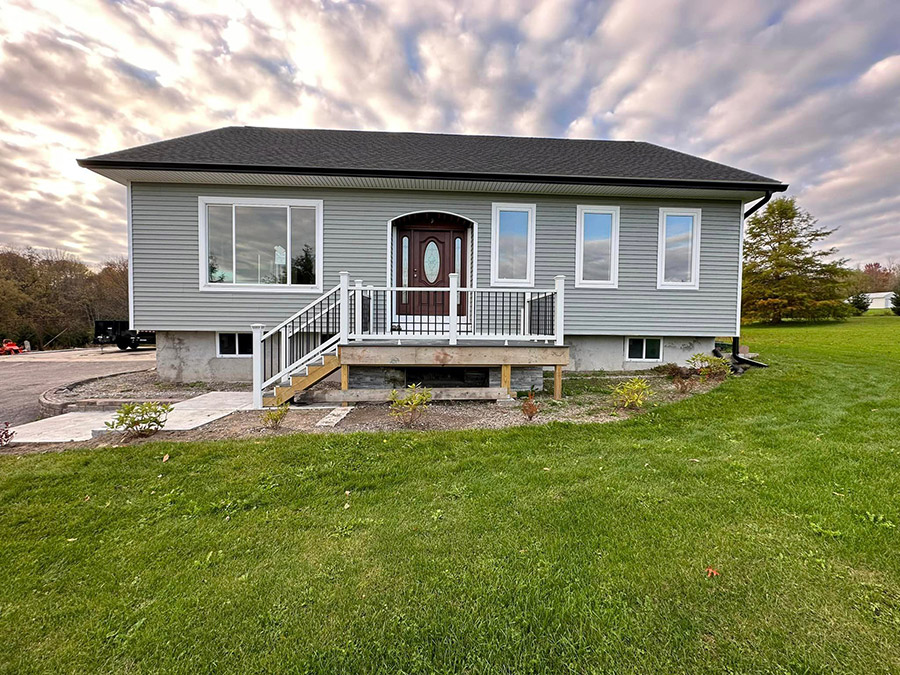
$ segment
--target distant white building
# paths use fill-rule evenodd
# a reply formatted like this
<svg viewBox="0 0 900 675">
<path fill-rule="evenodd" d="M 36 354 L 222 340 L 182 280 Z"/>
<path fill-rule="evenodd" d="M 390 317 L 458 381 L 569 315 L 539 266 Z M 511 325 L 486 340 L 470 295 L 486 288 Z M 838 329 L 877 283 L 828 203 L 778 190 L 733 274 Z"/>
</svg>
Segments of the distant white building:
<svg viewBox="0 0 900 675">
<path fill-rule="evenodd" d="M 869 309 L 891 309 L 891 300 L 893 295 L 893 291 L 887 291 L 885 292 L 869 293 L 867 294 L 871 303 Z"/>
</svg>

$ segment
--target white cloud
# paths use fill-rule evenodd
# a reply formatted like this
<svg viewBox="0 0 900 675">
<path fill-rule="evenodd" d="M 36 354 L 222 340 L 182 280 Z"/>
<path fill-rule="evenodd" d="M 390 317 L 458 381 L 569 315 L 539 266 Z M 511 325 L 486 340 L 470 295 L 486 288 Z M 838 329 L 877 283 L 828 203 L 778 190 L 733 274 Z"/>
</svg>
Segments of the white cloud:
<svg viewBox="0 0 900 675">
<path fill-rule="evenodd" d="M 53 4 L 11 0 L 0 17 L 0 242 L 65 248 L 94 261 L 124 252 L 124 189 L 75 166 L 75 158 L 228 124 L 244 124 L 626 138 L 655 142 L 785 180 L 825 227 L 841 227 L 831 241 L 856 260 L 900 257 L 900 200 L 897 189 L 900 125 L 900 4 L 892 0 L 799 0 L 786 5 L 780 0 L 687 0 L 650 6 L 640 0 L 461 0 L 455 3 L 377 2 L 201 1 L 182 6 L 153 0 L 113 3 L 85 0 Z"/>
</svg>

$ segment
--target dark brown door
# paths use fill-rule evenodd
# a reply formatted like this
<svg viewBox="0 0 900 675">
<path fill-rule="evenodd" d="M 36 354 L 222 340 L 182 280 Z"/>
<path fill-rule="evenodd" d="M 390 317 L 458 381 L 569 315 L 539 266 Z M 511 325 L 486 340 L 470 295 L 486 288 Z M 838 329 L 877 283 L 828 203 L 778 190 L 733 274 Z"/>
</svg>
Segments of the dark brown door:
<svg viewBox="0 0 900 675">
<path fill-rule="evenodd" d="M 398 227 L 396 285 L 403 287 L 422 288 L 449 288 L 449 274 L 459 272 L 461 286 L 466 286 L 467 254 L 467 229 L 462 226 L 438 223 L 430 224 L 423 223 L 419 225 L 406 225 Z M 409 314 L 439 316 L 449 315 L 449 293 L 440 291 L 428 292 L 399 292 L 396 300 L 397 314 Z M 462 315 L 465 311 L 464 297 L 457 312 Z"/>
</svg>

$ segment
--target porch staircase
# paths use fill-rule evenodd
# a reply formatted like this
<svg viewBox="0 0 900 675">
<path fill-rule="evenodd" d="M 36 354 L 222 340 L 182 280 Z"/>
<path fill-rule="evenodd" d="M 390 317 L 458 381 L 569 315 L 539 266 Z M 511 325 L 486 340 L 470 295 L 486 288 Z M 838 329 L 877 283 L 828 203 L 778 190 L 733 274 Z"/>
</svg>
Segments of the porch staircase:
<svg viewBox="0 0 900 675">
<path fill-rule="evenodd" d="M 267 407 L 280 405 L 306 390 L 339 369 L 341 364 L 337 344 L 328 351 L 324 352 L 313 358 L 305 365 L 299 367 L 295 373 L 291 375 L 289 386 L 275 386 L 274 395 L 264 397 L 263 405 Z"/>
</svg>

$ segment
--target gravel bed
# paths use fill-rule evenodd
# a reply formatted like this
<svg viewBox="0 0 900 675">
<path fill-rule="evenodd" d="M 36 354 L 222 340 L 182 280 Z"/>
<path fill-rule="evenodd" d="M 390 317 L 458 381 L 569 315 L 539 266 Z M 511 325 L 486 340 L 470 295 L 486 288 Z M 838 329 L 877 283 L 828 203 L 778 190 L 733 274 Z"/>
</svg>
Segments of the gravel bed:
<svg viewBox="0 0 900 675">
<path fill-rule="evenodd" d="M 159 380 L 155 369 L 147 370 L 101 378 L 58 390 L 54 394 L 55 398 L 65 401 L 75 401 L 87 399 L 118 399 L 151 400 L 159 398 L 170 399 L 186 399 L 214 391 L 251 391 L 250 383 L 240 383 L 218 382 L 172 383 Z"/>
<path fill-rule="evenodd" d="M 595 374 L 588 378 L 578 377 L 567 380 L 571 385 L 578 381 L 582 388 L 560 401 L 554 401 L 545 391 L 536 398 L 541 410 L 531 422 L 521 412 L 521 401 L 505 404 L 490 402 L 437 402 L 430 405 L 426 415 L 413 426 L 414 431 L 494 429 L 528 425 L 542 425 L 553 421 L 588 423 L 604 423 L 624 419 L 661 405 L 666 405 L 715 388 L 719 383 L 698 383 L 689 394 L 678 393 L 671 381 L 665 378 L 652 378 L 653 395 L 645 409 L 636 411 L 618 410 L 611 400 L 610 392 L 622 379 Z M 83 443 L 14 445 L 2 450 L 0 454 L 13 453 L 59 451 L 74 447 L 113 447 L 150 441 L 213 441 L 266 438 L 283 435 L 311 433 L 343 433 L 367 431 L 386 432 L 403 430 L 402 425 L 389 414 L 389 405 L 385 403 L 363 403 L 355 406 L 336 427 L 315 427 L 316 423 L 330 412 L 329 408 L 296 406 L 291 408 L 280 428 L 275 430 L 265 428 L 259 411 L 237 412 L 193 430 L 173 432 L 162 431 L 149 438 L 126 439 L 119 435 L 109 435 Z M 150 391 L 155 373 L 145 374 L 145 392 Z M 193 396 L 205 391 L 192 387 L 183 390 Z"/>
</svg>

